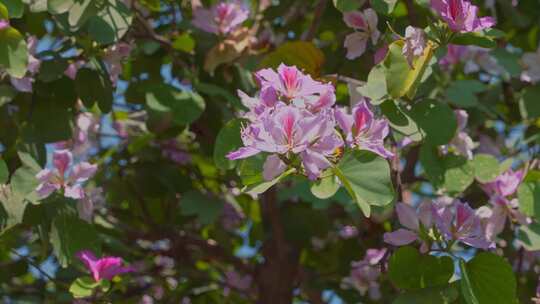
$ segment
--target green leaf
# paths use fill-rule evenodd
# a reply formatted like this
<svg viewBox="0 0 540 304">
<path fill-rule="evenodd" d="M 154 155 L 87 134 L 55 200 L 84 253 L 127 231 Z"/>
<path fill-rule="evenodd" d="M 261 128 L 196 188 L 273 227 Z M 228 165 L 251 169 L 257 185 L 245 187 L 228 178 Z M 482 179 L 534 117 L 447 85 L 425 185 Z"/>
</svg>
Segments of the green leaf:
<svg viewBox="0 0 540 304">
<path fill-rule="evenodd" d="M 266 157 L 264 154 L 261 153 L 240 161 L 240 163 L 237 167 L 237 172 L 241 179 L 243 185 L 247 186 L 263 182 L 264 180 L 262 176 L 263 167 Z"/>
<path fill-rule="evenodd" d="M 85 24 L 88 20 L 90 18 L 98 13 L 97 2 L 93 0 L 77 0 L 79 1 L 74 1 L 73 5 L 69 8 L 68 17 L 68 21 L 69 25 L 74 29 L 72 30 L 77 30 Z"/>
<path fill-rule="evenodd" d="M 0 31 L 0 66 L 6 69 L 10 76 L 17 78 L 21 78 L 25 76 L 28 59 L 27 45 L 22 35 L 15 29 L 10 27 Z"/>
<path fill-rule="evenodd" d="M 65 268 L 75 260 L 75 254 L 82 250 L 89 250 L 98 255 L 101 251 L 101 241 L 98 234 L 93 225 L 79 219 L 77 215 L 72 213 L 62 212 L 52 221 L 52 226 L 50 234 L 50 241 L 55 255 L 60 265 Z"/>
<path fill-rule="evenodd" d="M 359 0 L 333 0 L 334 5 L 339 11 L 343 12 L 347 12 L 356 10 L 361 7 L 363 1 Z"/>
<path fill-rule="evenodd" d="M 8 10 L 9 18 L 20 18 L 23 16 L 24 10 L 24 3 L 20 0 L 0 0 L 0 3 L 4 5 L 7 9 Z"/>
<path fill-rule="evenodd" d="M 485 91 L 486 87 L 483 83 L 477 80 L 459 80 L 452 82 L 446 91 L 447 98 L 451 103 L 460 107 L 474 107 L 478 105 L 478 100 L 476 94 Z"/>
<path fill-rule="evenodd" d="M 427 288 L 416 290 L 409 291 L 397 297 L 391 304 L 450 304 L 455 303 L 455 302 L 459 296 L 459 293 L 456 287 L 452 285 L 447 286 Z"/>
<path fill-rule="evenodd" d="M 76 279 L 70 286 L 69 291 L 73 296 L 75 298 L 83 298 L 91 296 L 94 292 L 95 289 L 100 286 L 100 282 L 96 282 L 93 278 L 86 276 L 85 277 L 81 277 Z"/>
<path fill-rule="evenodd" d="M 277 68 L 282 63 L 288 65 L 294 65 L 305 72 L 315 77 L 319 75 L 325 59 L 324 53 L 311 42 L 299 41 L 285 42 L 275 50 L 264 57 L 260 64 L 260 68 Z"/>
<path fill-rule="evenodd" d="M 490 52 L 491 56 L 496 60 L 498 65 L 502 67 L 508 74 L 507 76 L 513 77 L 517 77 L 520 75 L 522 68 L 520 64 L 521 55 L 516 53 L 512 53 L 503 48 L 497 48 Z"/>
<path fill-rule="evenodd" d="M 535 217 L 538 221 L 540 218 L 540 181 L 533 182 L 524 182 L 519 186 L 518 191 L 519 210 L 528 216 Z"/>
<path fill-rule="evenodd" d="M 520 110 L 521 114 L 524 119 L 535 119 L 540 117 L 540 104 L 538 101 L 540 98 L 540 84 L 524 88 L 520 101 Z"/>
<path fill-rule="evenodd" d="M 392 100 L 387 100 L 379 106 L 382 112 L 388 120 L 390 126 L 395 130 L 404 135 L 409 137 L 414 141 L 419 141 L 423 140 L 425 136 L 422 131 L 414 120 L 410 116 L 407 112 L 402 109 L 396 101 Z"/>
<path fill-rule="evenodd" d="M 33 117 L 21 130 L 26 141 L 40 143 L 48 143 L 66 140 L 72 137 L 70 122 L 71 123 L 73 116 L 72 111 L 77 99 L 72 79 L 71 81 L 67 76 L 53 82 L 45 83 L 38 81 L 34 84 L 34 89 L 33 102 L 26 109 L 24 114 Z"/>
<path fill-rule="evenodd" d="M 227 154 L 242 147 L 241 133 L 241 129 L 243 120 L 239 119 L 233 119 L 226 124 L 219 132 L 216 138 L 214 146 L 214 155 L 213 153 L 214 162 L 218 168 L 225 170 L 233 169 L 236 165 L 238 161 L 233 161 L 226 158 Z"/>
<path fill-rule="evenodd" d="M 392 13 L 394 9 L 397 2 L 397 0 L 371 0 L 371 7 L 376 11 L 381 14 L 388 15 Z"/>
<path fill-rule="evenodd" d="M 439 156 L 438 152 L 438 148 L 425 144 L 420 147 L 419 158 L 420 162 L 429 180 L 433 183 L 436 188 L 440 187 L 444 182 L 444 176 L 445 168 L 443 163 L 443 159 Z"/>
<path fill-rule="evenodd" d="M 0 234 L 2 234 L 9 229 L 22 222 L 24 214 L 27 204 L 23 196 L 15 192 L 10 185 L 5 185 L 0 191 Z"/>
<path fill-rule="evenodd" d="M 41 61 L 38 77 L 41 81 L 45 82 L 49 82 L 57 80 L 63 77 L 65 71 L 68 66 L 68 63 L 66 59 L 55 59 L 51 60 Z"/>
<path fill-rule="evenodd" d="M 458 45 L 473 45 L 485 48 L 493 48 L 497 46 L 496 42 L 493 37 L 488 36 L 481 32 L 469 32 L 467 33 L 459 33 L 452 39 L 451 43 Z"/>
<path fill-rule="evenodd" d="M 41 171 L 41 167 L 39 163 L 34 159 L 30 153 L 19 151 L 17 153 L 23 165 L 33 170 L 36 174 L 40 171 Z"/>
<path fill-rule="evenodd" d="M 493 253 L 484 252 L 480 252 L 470 261 L 465 264 L 462 259 L 460 262 L 460 267 L 462 275 L 461 286 L 461 290 L 467 303 L 470 304 L 502 304 L 515 303 L 517 286 L 515 277 L 511 265 L 501 257 Z"/>
<path fill-rule="evenodd" d="M 205 225 L 210 224 L 215 221 L 220 214 L 223 208 L 223 202 L 215 198 L 212 198 L 194 190 L 192 190 L 182 195 L 180 204 L 181 210 L 182 215 L 193 215 L 197 216 L 200 222 Z"/>
<path fill-rule="evenodd" d="M 88 68 L 82 68 L 77 73 L 75 83 L 75 89 L 80 99 L 87 108 L 92 108 L 96 102 L 100 105 L 100 109 L 104 112 L 108 112 L 107 110 L 113 102 L 113 92 L 110 80 L 106 77 L 109 75 L 104 75 L 95 70 Z"/>
<path fill-rule="evenodd" d="M 474 180 L 474 168 L 472 164 L 463 157 L 452 155 L 447 155 L 444 160 L 444 169 L 445 167 L 443 189 L 450 194 L 454 194 L 463 192 Z"/>
<path fill-rule="evenodd" d="M 17 169 L 13 174 L 11 178 L 11 184 L 12 190 L 23 198 L 31 196 L 36 196 L 33 194 L 39 183 L 36 177 L 37 172 L 31 168 L 26 166 L 22 166 Z"/>
<path fill-rule="evenodd" d="M 49 12 L 50 13 L 54 15 L 58 14 L 62 14 L 68 11 L 74 5 L 75 1 L 76 0 L 48 0 L 47 3 L 47 8 Z"/>
<path fill-rule="evenodd" d="M 8 103 L 12 101 L 13 99 L 17 94 L 17 93 L 13 88 L 13 87 L 6 85 L 0 85 L 0 107 L 4 106 L 3 105 Z"/>
<path fill-rule="evenodd" d="M 205 108 L 205 104 L 203 99 L 198 93 L 186 91 L 181 91 L 169 85 L 163 84 L 154 86 L 148 89 L 146 93 L 146 105 L 151 115 L 154 115 L 173 122 L 179 125 L 184 125 L 192 123 L 200 117 Z"/>
<path fill-rule="evenodd" d="M 517 238 L 519 244 L 528 251 L 535 251 L 540 250 L 540 224 L 536 223 L 532 223 L 527 226 L 520 226 L 518 231 Z"/>
<path fill-rule="evenodd" d="M 367 83 L 362 86 L 357 88 L 357 91 L 362 95 L 366 97 L 370 98 L 370 102 L 375 105 L 381 104 L 385 99 L 388 95 L 384 67 L 381 65 L 376 65 L 370 72 L 368 76 Z"/>
<path fill-rule="evenodd" d="M 432 100 L 427 100 L 417 103 L 409 113 L 410 117 L 417 123 L 426 137 L 427 142 L 432 145 L 443 145 L 448 143 L 455 135 L 457 128 L 457 119 L 452 109 L 448 105 Z M 444 128 L 441 128 L 441 122 L 444 122 Z"/>
<path fill-rule="evenodd" d="M 296 170 L 297 169 L 291 168 L 272 180 L 270 181 L 263 180 L 260 182 L 250 185 L 246 186 L 242 191 L 248 193 L 252 195 L 257 195 L 265 192 L 273 186 L 288 176 L 296 172 Z"/>
<path fill-rule="evenodd" d="M 9 170 L 7 166 L 7 165 L 3 159 L 0 159 L 0 184 L 5 184 L 8 182 L 9 178 Z"/>
<path fill-rule="evenodd" d="M 370 205 L 381 206 L 385 206 L 391 203 L 394 199 L 394 191 L 390 175 L 390 168 L 388 162 L 370 151 L 355 151 L 347 152 L 339 163 L 334 169 L 335 174 L 340 180 L 351 196 L 357 203 L 366 217 L 369 217 L 371 208 Z"/>
<path fill-rule="evenodd" d="M 95 41 L 101 44 L 111 44 L 117 42 L 127 33 L 132 21 L 132 16 L 131 12 L 122 1 L 112 0 L 108 0 L 106 5 L 100 8 L 98 13 L 87 20 L 87 28 L 90 35 Z"/>
<path fill-rule="evenodd" d="M 472 164 L 474 168 L 475 176 L 478 181 L 482 183 L 487 183 L 492 181 L 499 175 L 500 171 L 499 164 L 498 160 L 494 157 L 488 154 L 476 154 L 473 159 Z"/>
<path fill-rule="evenodd" d="M 383 63 L 385 70 L 387 87 L 389 95 L 395 98 L 400 98 L 407 95 L 411 100 L 414 96 L 417 88 L 423 78 L 424 74 L 431 63 L 434 49 L 433 45 L 430 42 L 426 47 L 423 55 L 415 59 L 413 63 L 413 68 L 411 68 L 402 53 L 403 41 L 397 41 L 389 44 L 389 51 Z"/>
<path fill-rule="evenodd" d="M 172 45 L 174 49 L 182 51 L 188 53 L 192 53 L 195 47 L 195 41 L 189 33 L 185 32 L 180 35 L 176 37 L 175 38 Z"/>
<path fill-rule="evenodd" d="M 447 285 L 454 272 L 454 267 L 452 259 L 446 256 L 438 257 L 420 254 L 417 249 L 410 246 L 405 246 L 398 249 L 391 257 L 389 261 L 388 274 L 389 278 L 399 289 L 412 290 L 429 287 L 442 286 Z"/>
<path fill-rule="evenodd" d="M 320 199 L 327 199 L 333 197 L 339 189 L 341 185 L 337 181 L 336 175 L 332 174 L 328 174 L 328 172 L 324 172 L 323 177 L 313 183 L 310 188 L 312 194 L 316 197 Z M 325 174 L 328 176 L 324 176 Z"/>
</svg>

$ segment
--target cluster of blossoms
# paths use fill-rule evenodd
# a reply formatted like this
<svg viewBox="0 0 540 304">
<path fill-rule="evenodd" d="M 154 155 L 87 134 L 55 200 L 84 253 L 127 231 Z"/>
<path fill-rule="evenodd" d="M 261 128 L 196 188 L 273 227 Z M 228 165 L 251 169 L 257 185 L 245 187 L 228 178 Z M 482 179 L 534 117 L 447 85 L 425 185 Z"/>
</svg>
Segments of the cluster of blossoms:
<svg viewBox="0 0 540 304">
<path fill-rule="evenodd" d="M 118 275 L 134 271 L 134 268 L 127 266 L 123 266 L 123 262 L 121 258 L 117 257 L 109 257 L 97 258 L 91 251 L 85 250 L 77 253 L 77 257 L 84 263 L 90 272 L 94 280 L 97 282 L 101 281 L 102 279 L 109 280 Z"/>
<path fill-rule="evenodd" d="M 491 17 L 478 17 L 478 8 L 469 1 L 465 0 L 431 0 L 431 6 L 448 25 L 448 26 L 452 31 L 461 33 L 474 32 L 489 28 L 495 25 L 495 20 Z"/>
<path fill-rule="evenodd" d="M 70 169 L 72 163 L 73 157 L 71 152 L 67 150 L 58 150 L 53 153 L 53 163 L 54 169 L 42 169 L 36 176 L 40 183 L 36 189 L 37 194 L 43 199 L 49 196 L 55 191 L 62 190 L 65 197 L 76 199 L 80 199 L 84 198 L 85 194 L 81 184 L 86 181 L 94 175 L 97 169 L 97 165 L 94 165 L 87 162 L 82 162 L 74 166 Z"/>
<path fill-rule="evenodd" d="M 518 202 L 517 198 L 509 198 L 516 193 L 519 186 L 523 179 L 525 174 L 524 170 L 514 171 L 510 169 L 501 174 L 493 181 L 483 185 L 483 189 L 490 197 L 489 201 L 492 207 L 484 206 L 480 208 L 483 212 L 482 214 L 486 219 L 485 229 L 486 237 L 490 240 L 494 240 L 495 237 L 504 230 L 507 219 L 511 222 L 516 222 L 522 225 L 526 225 L 530 224 L 531 220 L 518 210 Z"/>
<path fill-rule="evenodd" d="M 233 1 L 229 2 L 220 2 L 207 9 L 199 7 L 194 10 L 194 17 L 192 24 L 198 28 L 209 33 L 220 35 L 225 35 L 237 29 L 249 16 L 249 9 L 245 4 L 240 1 Z"/>
<path fill-rule="evenodd" d="M 344 288 L 355 288 L 363 297 L 367 292 L 369 299 L 376 301 L 381 299 L 380 285 L 378 280 L 381 275 L 381 263 L 387 251 L 384 247 L 383 249 L 369 249 L 366 251 L 366 255 L 362 260 L 353 262 L 351 264 L 351 268 L 350 275 L 342 280 L 342 284 Z"/>
<path fill-rule="evenodd" d="M 419 205 L 417 209 L 409 205 L 402 203 L 397 204 L 396 210 L 400 224 L 404 227 L 390 233 L 385 233 L 384 238 L 385 242 L 397 246 L 403 246 L 418 241 L 421 243 L 421 252 L 429 252 L 435 245 L 435 249 L 441 249 L 450 250 L 454 243 L 459 242 L 472 247 L 483 249 L 494 248 L 494 243 L 487 238 L 481 216 L 466 203 L 448 198 L 442 198 L 432 202 L 428 201 L 424 201 Z"/>
<path fill-rule="evenodd" d="M 295 67 L 282 65 L 278 67 L 277 72 L 271 69 L 264 69 L 257 72 L 256 77 L 261 87 L 260 94 L 256 97 L 251 97 L 240 91 L 239 95 L 243 103 L 250 111 L 244 115 L 250 121 L 243 129 L 241 135 L 244 147 L 230 153 L 226 156 L 232 160 L 243 159 L 263 152 L 271 154 L 266 158 L 263 175 L 266 180 L 271 180 L 285 171 L 289 165 L 296 166 L 299 159 L 306 175 L 311 179 L 317 179 L 323 170 L 331 166 L 338 150 L 346 144 L 350 147 L 369 150 L 385 157 L 393 155 L 384 148 L 384 139 L 388 133 L 388 125 L 386 121 L 374 118 L 365 100 L 360 101 L 352 110 L 352 115 L 334 107 L 335 101 L 334 87 L 329 83 L 321 83 L 304 74 Z M 345 136 L 341 136 L 336 130 L 337 124 Z"/>
</svg>

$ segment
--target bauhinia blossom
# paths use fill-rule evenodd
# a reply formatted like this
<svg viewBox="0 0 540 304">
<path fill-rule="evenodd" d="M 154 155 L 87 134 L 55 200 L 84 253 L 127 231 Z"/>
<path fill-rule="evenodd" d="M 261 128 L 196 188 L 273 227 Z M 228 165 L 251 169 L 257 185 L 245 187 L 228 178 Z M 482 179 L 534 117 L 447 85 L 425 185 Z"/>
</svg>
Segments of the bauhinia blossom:
<svg viewBox="0 0 540 304">
<path fill-rule="evenodd" d="M 486 238 L 482 224 L 481 219 L 475 211 L 466 203 L 461 202 L 458 200 L 454 200 L 451 205 L 439 206 L 434 206 L 433 215 L 433 219 L 438 230 L 444 237 L 447 244 L 453 242 L 457 241 L 476 248 L 484 249 L 493 248 L 494 244 Z"/>
<path fill-rule="evenodd" d="M 9 27 L 10 25 L 9 20 L 4 19 L 0 19 L 0 30 L 3 30 Z"/>
<path fill-rule="evenodd" d="M 398 203 L 396 207 L 396 211 L 400 224 L 407 229 L 401 228 L 393 232 L 384 234 L 384 242 L 397 246 L 401 246 L 406 245 L 418 240 L 422 243 L 421 251 L 425 253 L 429 250 L 429 243 L 424 239 L 433 223 L 432 218 L 432 203 L 428 201 L 423 201 L 420 205 L 417 210 L 413 207 L 404 203 Z"/>
<path fill-rule="evenodd" d="M 104 53 L 103 60 L 106 64 L 108 68 L 110 76 L 110 79 L 113 85 L 116 85 L 119 76 L 122 72 L 122 60 L 127 57 L 128 57 L 130 53 L 133 48 L 130 44 L 124 42 L 120 42 L 107 48 Z"/>
<path fill-rule="evenodd" d="M 305 174 L 311 179 L 318 178 L 322 170 L 330 167 L 331 163 L 328 159 L 335 153 L 336 149 L 343 145 L 343 141 L 335 131 L 335 121 L 332 109 L 335 99 L 334 89 L 331 84 L 327 84 L 316 81 L 293 66 L 288 66 L 281 64 L 276 71 L 269 69 L 264 69 L 257 72 L 256 77 L 261 87 L 260 94 L 256 97 L 251 97 L 239 90 L 239 96 L 249 110 L 244 116 L 251 122 L 242 129 L 241 135 L 244 147 L 230 153 L 226 156 L 231 160 L 246 158 L 262 152 L 270 153 L 263 167 L 263 177 L 267 180 L 271 180 L 285 171 L 295 155 L 299 157 Z"/>
<path fill-rule="evenodd" d="M 346 57 L 351 60 L 361 56 L 365 52 L 368 41 L 371 39 L 373 46 L 377 43 L 381 34 L 377 28 L 378 18 L 376 13 L 373 9 L 369 8 L 361 12 L 359 11 L 345 13 L 343 17 L 344 22 L 350 27 L 357 31 L 346 36 L 344 44 L 345 48 L 347 48 L 347 53 Z"/>
<path fill-rule="evenodd" d="M 365 99 L 363 99 L 353 107 L 352 114 L 347 114 L 344 109 L 337 109 L 335 112 L 335 117 L 338 124 L 345 134 L 347 144 L 351 147 L 371 151 L 385 158 L 393 157 L 393 154 L 384 147 L 384 140 L 389 132 L 388 122 L 383 119 L 375 119 L 375 118 Z"/>
<path fill-rule="evenodd" d="M 521 80 L 526 82 L 535 83 L 540 82 L 540 45 L 536 52 L 525 53 L 522 58 L 521 61 L 523 68 L 521 75 Z"/>
<path fill-rule="evenodd" d="M 456 65 L 463 61 L 467 53 L 468 47 L 466 46 L 460 45 L 448 44 L 447 48 L 447 52 L 444 57 L 442 57 L 439 61 L 439 65 L 445 69 L 446 70 L 450 70 Z"/>
<path fill-rule="evenodd" d="M 463 110 L 455 110 L 454 112 L 456 116 L 458 128 L 456 134 L 447 147 L 444 147 L 445 152 L 450 146 L 457 154 L 464 156 L 468 159 L 473 159 L 473 154 L 472 150 L 474 149 L 475 145 L 473 141 L 470 137 L 465 131 L 467 125 L 468 117 L 468 113 Z"/>
<path fill-rule="evenodd" d="M 209 9 L 197 8 L 194 12 L 194 18 L 191 23 L 196 27 L 204 31 L 215 34 L 223 35 L 227 34 L 235 29 L 245 21 L 249 16 L 249 11 L 248 7 L 239 1 L 233 1 L 229 2 L 221 2 L 214 5 Z"/>
<path fill-rule="evenodd" d="M 405 34 L 405 43 L 402 50 L 403 54 L 412 68 L 414 59 L 418 57 L 423 55 L 426 44 L 426 40 L 425 33 L 423 29 L 417 28 L 411 26 L 407 26 Z"/>
<path fill-rule="evenodd" d="M 518 210 L 519 204 L 517 199 L 510 199 L 507 197 L 514 194 L 517 190 L 524 176 L 524 171 L 522 170 L 514 171 L 510 169 L 509 170 L 501 174 L 492 182 L 485 184 L 482 186 L 484 190 L 490 197 L 491 210 L 488 206 L 482 207 L 486 219 L 485 224 L 486 236 L 491 240 L 496 236 L 503 231 L 506 224 L 506 220 L 515 221 L 523 225 L 527 225 L 529 223 L 529 219 L 522 213 Z"/>
<path fill-rule="evenodd" d="M 72 155 L 70 151 L 66 150 L 61 150 L 53 152 L 53 163 L 54 169 L 42 169 L 36 176 L 40 183 L 36 189 L 36 191 L 40 198 L 46 198 L 54 192 L 62 189 L 64 196 L 75 199 L 82 199 L 85 195 L 84 191 L 81 185 L 84 182 L 94 175 L 97 169 L 97 165 L 94 165 L 87 162 L 83 162 L 76 165 L 70 170 L 69 169 L 72 162 Z"/>
<path fill-rule="evenodd" d="M 316 112 L 323 109 L 331 107 L 335 101 L 335 96 L 333 86 L 327 83 L 322 83 L 314 80 L 308 75 L 304 74 L 294 66 L 287 66 L 281 63 L 276 72 L 272 69 L 263 69 L 255 73 L 255 75 L 261 86 L 260 98 L 264 105 L 269 106 L 274 106 L 279 98 L 293 102 L 298 106 L 304 107 L 311 111 Z"/>
<path fill-rule="evenodd" d="M 242 132 L 242 140 L 245 147 L 239 149 L 228 154 L 227 157 L 232 160 L 246 158 L 262 152 L 272 153 L 265 162 L 263 175 L 267 180 L 271 180 L 285 171 L 288 166 L 280 159 L 290 153 L 299 155 L 307 175 L 313 179 L 317 178 L 322 170 L 328 168 L 331 164 L 327 157 L 334 153 L 336 149 L 342 145 L 342 140 L 334 133 L 335 121 L 328 111 L 314 114 L 294 106 L 281 103 L 274 110 L 266 112 L 260 120 L 245 127 Z"/>
<path fill-rule="evenodd" d="M 351 264 L 351 268 L 350 275 L 343 279 L 342 285 L 345 287 L 350 287 L 354 288 L 363 296 L 367 293 L 370 299 L 375 301 L 381 299 L 380 285 L 378 281 L 381 274 L 381 263 L 387 251 L 384 247 L 383 249 L 369 249 L 366 251 L 366 255 L 362 260 L 353 262 Z"/>
<path fill-rule="evenodd" d="M 117 257 L 109 257 L 97 258 L 91 251 L 85 250 L 77 253 L 77 257 L 82 260 L 92 275 L 93 279 L 97 282 L 101 281 L 103 279 L 110 280 L 114 277 L 118 275 L 135 271 L 132 267 L 123 266 L 123 262 L 121 258 Z"/>
<path fill-rule="evenodd" d="M 455 32 L 465 33 L 468 32 L 474 32 L 489 28 L 495 25 L 495 20 L 491 17 L 477 17 L 479 8 L 467 0 L 431 0 L 431 6 L 448 25 L 451 30 Z"/>
</svg>

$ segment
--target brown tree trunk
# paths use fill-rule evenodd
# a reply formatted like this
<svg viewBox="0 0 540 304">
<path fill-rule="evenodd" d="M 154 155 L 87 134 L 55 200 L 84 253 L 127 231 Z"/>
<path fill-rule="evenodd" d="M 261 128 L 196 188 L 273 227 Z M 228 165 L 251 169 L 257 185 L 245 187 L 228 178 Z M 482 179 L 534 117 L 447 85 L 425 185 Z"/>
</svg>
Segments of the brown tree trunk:
<svg viewBox="0 0 540 304">
<path fill-rule="evenodd" d="M 257 268 L 256 277 L 257 281 L 259 298 L 258 303 L 263 304 L 288 304 L 292 303 L 294 289 L 297 284 L 300 250 L 286 240 L 285 237 L 280 217 L 280 207 L 277 200 L 275 188 L 270 188 L 263 196 L 261 203 L 261 209 L 265 234 L 267 238 L 264 243 L 262 249 L 264 260 Z"/>
</svg>

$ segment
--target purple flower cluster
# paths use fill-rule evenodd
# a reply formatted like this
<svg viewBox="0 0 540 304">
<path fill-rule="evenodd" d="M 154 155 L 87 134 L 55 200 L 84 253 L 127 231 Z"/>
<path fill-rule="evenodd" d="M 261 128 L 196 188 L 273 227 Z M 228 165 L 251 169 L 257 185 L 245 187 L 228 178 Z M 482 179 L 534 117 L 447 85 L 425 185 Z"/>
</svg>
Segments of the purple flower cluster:
<svg viewBox="0 0 540 304">
<path fill-rule="evenodd" d="M 448 25 L 451 30 L 455 32 L 465 33 L 468 32 L 474 32 L 489 28 L 495 25 L 495 20 L 491 17 L 478 17 L 478 7 L 474 5 L 469 1 L 465 0 L 431 0 L 431 5 L 432 7 Z"/>
<path fill-rule="evenodd" d="M 488 239 L 493 240 L 497 235 L 503 231 L 507 220 L 515 221 L 522 225 L 528 225 L 530 221 L 525 215 L 518 210 L 518 201 L 516 198 L 510 199 L 510 197 L 516 193 L 518 188 L 524 177 L 524 170 L 514 171 L 510 169 L 501 174 L 492 182 L 483 185 L 484 191 L 489 195 L 491 207 L 485 206 L 481 207 L 483 211 L 484 216 L 487 220 L 485 226 L 485 232 Z"/>
<path fill-rule="evenodd" d="M 214 5 L 209 9 L 197 8 L 194 12 L 194 17 L 192 24 L 196 27 L 204 31 L 215 34 L 224 35 L 234 30 L 246 20 L 249 16 L 249 10 L 247 6 L 239 1 L 233 1 L 229 2 L 221 2 Z"/>
<path fill-rule="evenodd" d="M 121 258 L 117 257 L 109 257 L 97 258 L 91 251 L 85 250 L 77 253 L 77 257 L 82 260 L 91 273 L 94 280 L 98 282 L 103 279 L 109 280 L 116 276 L 125 273 L 132 272 L 135 270 L 131 267 L 127 267 L 122 265 L 123 263 Z"/>
<path fill-rule="evenodd" d="M 323 170 L 331 166 L 331 159 L 335 157 L 336 151 L 344 145 L 344 140 L 336 130 L 336 124 L 343 130 L 348 145 L 375 152 L 384 157 L 391 155 L 383 146 L 383 141 L 388 133 L 388 125 L 386 121 L 374 119 L 373 114 L 369 109 L 365 101 L 360 102 L 353 109 L 353 115 L 348 114 L 342 109 L 334 109 L 335 99 L 334 87 L 329 83 L 321 83 L 304 74 L 294 66 L 287 66 L 283 64 L 278 67 L 277 72 L 271 69 L 264 69 L 257 72 L 256 77 L 261 87 L 258 97 L 251 97 L 240 91 L 239 95 L 243 103 L 250 111 L 244 115 L 250 122 L 243 129 L 241 135 L 244 147 L 230 153 L 226 156 L 232 160 L 243 159 L 263 152 L 271 154 L 266 158 L 263 175 L 266 180 L 271 180 L 282 173 L 299 158 L 305 173 L 310 179 L 317 179 Z"/>
<path fill-rule="evenodd" d="M 81 183 L 85 182 L 94 175 L 97 169 L 97 165 L 94 165 L 87 162 L 82 162 L 74 166 L 69 170 L 72 163 L 72 155 L 70 151 L 66 150 L 58 150 L 53 153 L 53 163 L 54 169 L 42 169 L 36 176 L 40 183 L 36 189 L 37 194 L 43 199 L 47 197 L 57 190 L 62 190 L 65 197 L 76 199 L 81 199 L 85 197 L 85 193 L 81 185 Z"/>
<path fill-rule="evenodd" d="M 494 244 L 486 237 L 485 228 L 482 222 L 482 217 L 473 209 L 469 205 L 458 200 L 443 198 L 433 202 L 425 201 L 421 203 L 417 210 L 411 206 L 403 203 L 399 203 L 396 210 L 400 224 L 407 229 L 402 228 L 390 233 L 385 233 L 384 238 L 385 242 L 397 246 L 403 246 L 418 240 L 421 244 L 421 252 L 428 252 L 431 248 L 432 244 L 436 243 L 439 248 L 444 248 L 449 249 L 453 243 L 458 242 L 477 248 L 484 249 L 493 248 Z"/>
<path fill-rule="evenodd" d="M 351 287 L 355 289 L 363 296 L 367 293 L 369 298 L 374 301 L 381 299 L 380 285 L 378 280 L 381 275 L 381 263 L 387 251 L 384 247 L 381 249 L 369 249 L 366 251 L 366 255 L 362 260 L 353 262 L 351 264 L 351 268 L 350 275 L 342 280 L 344 287 Z"/>
</svg>

